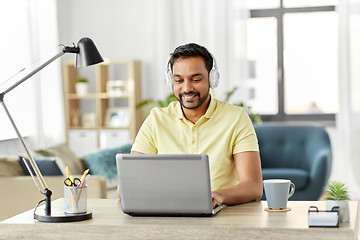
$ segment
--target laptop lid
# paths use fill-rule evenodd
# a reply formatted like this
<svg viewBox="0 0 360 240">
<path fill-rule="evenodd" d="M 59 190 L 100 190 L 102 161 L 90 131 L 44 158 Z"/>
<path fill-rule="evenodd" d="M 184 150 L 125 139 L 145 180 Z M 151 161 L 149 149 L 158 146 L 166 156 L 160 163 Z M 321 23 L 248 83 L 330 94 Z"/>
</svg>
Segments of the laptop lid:
<svg viewBox="0 0 360 240">
<path fill-rule="evenodd" d="M 148 215 L 152 216 L 157 215 L 172 215 L 195 216 L 207 216 L 213 214 L 208 157 L 207 154 L 116 154 L 116 160 L 121 200 L 121 206 L 124 213 L 131 215 Z"/>
</svg>

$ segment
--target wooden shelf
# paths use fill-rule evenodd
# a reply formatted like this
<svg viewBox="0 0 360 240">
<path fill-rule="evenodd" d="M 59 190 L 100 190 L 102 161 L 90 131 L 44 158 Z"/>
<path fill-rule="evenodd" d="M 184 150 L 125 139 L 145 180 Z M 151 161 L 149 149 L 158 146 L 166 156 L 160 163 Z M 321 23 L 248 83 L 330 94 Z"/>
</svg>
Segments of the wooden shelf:
<svg viewBox="0 0 360 240">
<path fill-rule="evenodd" d="M 107 93 L 100 93 L 99 96 L 99 98 L 104 99 L 127 99 L 131 96 L 129 94 L 115 95 L 110 95 Z"/>
<path fill-rule="evenodd" d="M 91 93 L 84 96 L 79 96 L 75 93 L 70 93 L 67 98 L 70 99 L 95 99 L 97 98 L 97 94 L 93 93 L 92 95 Z"/>
<path fill-rule="evenodd" d="M 141 125 L 143 120 L 140 109 L 136 109 L 136 105 L 141 101 L 141 87 L 140 62 L 133 60 L 111 60 L 103 63 L 86 68 L 74 68 L 74 61 L 69 61 L 63 62 L 63 79 L 67 136 L 67 140 L 69 144 L 69 131 L 90 131 L 97 130 L 97 137 L 98 147 L 102 147 L 100 139 L 101 131 L 119 130 L 119 132 L 126 130 L 131 132 L 125 136 L 132 136 L 126 142 L 133 141 Z M 129 115 L 129 127 L 121 127 L 111 126 L 106 122 L 109 118 L 109 109 L 116 109 L 119 108 L 124 108 L 128 109 Z M 83 96 L 77 96 L 75 85 L 80 76 L 87 78 L 90 85 L 90 93 Z M 109 86 L 115 81 L 121 81 L 123 85 L 123 89 L 119 88 L 117 92 L 109 93 Z M 91 69 L 86 72 L 88 68 Z"/>
<path fill-rule="evenodd" d="M 97 127 L 91 127 L 77 126 L 71 126 L 70 125 L 69 130 L 96 130 L 99 128 Z"/>
</svg>

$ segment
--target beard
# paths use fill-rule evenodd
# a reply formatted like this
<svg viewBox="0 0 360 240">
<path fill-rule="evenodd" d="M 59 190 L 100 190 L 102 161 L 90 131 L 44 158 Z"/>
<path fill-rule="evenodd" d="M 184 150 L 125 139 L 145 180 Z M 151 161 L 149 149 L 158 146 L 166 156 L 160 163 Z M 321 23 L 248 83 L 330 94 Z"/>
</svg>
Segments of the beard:
<svg viewBox="0 0 360 240">
<path fill-rule="evenodd" d="M 185 93 L 181 93 L 179 94 L 179 98 L 176 96 L 175 96 L 176 98 L 179 102 L 183 108 L 188 109 L 194 109 L 198 108 L 204 104 L 204 103 L 207 99 L 209 95 L 209 92 L 207 92 L 207 94 L 205 96 L 201 97 L 199 92 L 198 92 L 190 91 L 192 92 Z M 197 105 L 192 107 L 187 107 L 182 100 L 184 95 L 192 95 L 199 96 L 199 100 Z"/>
</svg>

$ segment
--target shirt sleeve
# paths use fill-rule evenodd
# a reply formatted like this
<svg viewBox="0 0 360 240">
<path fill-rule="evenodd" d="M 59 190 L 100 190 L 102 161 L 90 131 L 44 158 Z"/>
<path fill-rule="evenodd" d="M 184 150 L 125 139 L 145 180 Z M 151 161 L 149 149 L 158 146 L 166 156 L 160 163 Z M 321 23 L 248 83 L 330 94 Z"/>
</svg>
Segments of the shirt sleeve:
<svg viewBox="0 0 360 240">
<path fill-rule="evenodd" d="M 135 141 L 133 145 L 131 150 L 146 154 L 155 154 L 158 152 L 156 146 L 155 128 L 154 123 L 155 115 L 153 111 L 152 110 L 150 114 L 143 123 L 135 139 Z"/>
<path fill-rule="evenodd" d="M 233 154 L 234 154 L 247 151 L 259 151 L 259 149 L 257 137 L 252 123 L 246 111 L 243 109 L 242 113 L 241 113 L 238 121 L 237 134 L 234 144 L 233 149 Z"/>
</svg>

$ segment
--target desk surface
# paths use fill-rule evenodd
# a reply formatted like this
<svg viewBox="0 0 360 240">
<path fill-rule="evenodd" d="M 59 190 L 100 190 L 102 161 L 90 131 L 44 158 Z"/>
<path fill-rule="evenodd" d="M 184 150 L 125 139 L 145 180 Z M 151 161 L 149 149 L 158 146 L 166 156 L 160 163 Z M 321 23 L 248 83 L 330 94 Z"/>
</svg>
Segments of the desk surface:
<svg viewBox="0 0 360 240">
<path fill-rule="evenodd" d="M 44 223 L 33 220 L 33 209 L 0 222 L 0 237 L 9 237 L 13 238 L 30 236 L 37 239 L 59 238 L 64 239 L 68 237 L 82 239 L 199 239 L 299 239 L 357 239 L 358 229 L 358 201 L 350 201 L 350 222 L 340 224 L 340 228 L 308 228 L 308 212 L 309 206 L 316 206 L 321 210 L 325 209 L 325 202 L 289 201 L 288 206 L 292 210 L 287 212 L 268 212 L 263 209 L 268 206 L 266 202 L 255 202 L 233 206 L 227 206 L 216 215 L 211 217 L 199 218 L 169 217 L 130 217 L 122 212 L 119 200 L 115 199 L 88 199 L 88 210 L 93 212 L 93 218 L 86 221 L 70 223 Z M 59 199 L 52 202 L 52 211 L 63 209 L 63 199 Z M 40 206 L 37 211 L 41 211 Z"/>
</svg>

